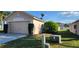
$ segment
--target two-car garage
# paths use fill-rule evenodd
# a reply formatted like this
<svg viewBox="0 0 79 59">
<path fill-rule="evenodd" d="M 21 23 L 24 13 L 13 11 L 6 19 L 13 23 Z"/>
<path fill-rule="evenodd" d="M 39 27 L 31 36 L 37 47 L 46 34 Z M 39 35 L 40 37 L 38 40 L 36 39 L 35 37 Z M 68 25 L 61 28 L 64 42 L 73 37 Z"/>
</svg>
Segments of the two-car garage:
<svg viewBox="0 0 79 59">
<path fill-rule="evenodd" d="M 20 33 L 18 34 L 22 33 L 20 34 L 26 34 L 27 35 L 32 33 L 33 34 L 39 34 L 41 31 L 41 25 L 45 23 L 44 22 L 36 17 L 33 16 L 23 11 L 16 11 L 14 12 L 5 19 L 4 18 L 4 23 L 5 21 L 8 25 L 8 33 Z M 32 25 L 35 25 L 33 26 L 34 28 L 33 30 Z M 5 30 L 6 30 L 6 29 L 5 28 Z M 28 31 L 28 29 L 29 29 L 29 30 Z"/>
<path fill-rule="evenodd" d="M 22 21 L 19 21 L 15 22 L 9 22 L 8 25 L 8 32 L 11 33 L 19 33 L 24 34 L 28 34 L 28 24 L 29 22 L 24 21 L 26 22 Z"/>
</svg>

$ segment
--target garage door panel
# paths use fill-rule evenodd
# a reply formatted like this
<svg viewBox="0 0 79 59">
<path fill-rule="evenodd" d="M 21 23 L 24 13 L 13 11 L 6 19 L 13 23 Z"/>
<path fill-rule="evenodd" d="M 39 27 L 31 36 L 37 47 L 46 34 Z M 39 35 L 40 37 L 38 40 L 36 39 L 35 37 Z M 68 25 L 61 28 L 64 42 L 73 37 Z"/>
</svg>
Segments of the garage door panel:
<svg viewBox="0 0 79 59">
<path fill-rule="evenodd" d="M 17 33 L 28 34 L 28 22 L 10 22 L 9 25 L 10 23 L 9 29 L 10 27 L 10 32 L 13 33 Z"/>
</svg>

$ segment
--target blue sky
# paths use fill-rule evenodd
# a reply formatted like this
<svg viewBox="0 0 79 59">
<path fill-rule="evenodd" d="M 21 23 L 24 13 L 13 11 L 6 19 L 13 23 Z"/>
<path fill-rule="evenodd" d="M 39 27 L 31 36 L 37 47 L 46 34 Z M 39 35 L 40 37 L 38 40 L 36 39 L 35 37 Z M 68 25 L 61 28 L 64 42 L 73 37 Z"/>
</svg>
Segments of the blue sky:
<svg viewBox="0 0 79 59">
<path fill-rule="evenodd" d="M 27 11 L 28 13 L 33 15 L 39 18 L 41 18 L 40 14 L 42 13 L 45 14 L 44 18 L 43 19 L 47 21 L 49 21 L 47 20 L 56 22 L 67 23 L 71 23 L 79 19 L 79 11 Z"/>
</svg>

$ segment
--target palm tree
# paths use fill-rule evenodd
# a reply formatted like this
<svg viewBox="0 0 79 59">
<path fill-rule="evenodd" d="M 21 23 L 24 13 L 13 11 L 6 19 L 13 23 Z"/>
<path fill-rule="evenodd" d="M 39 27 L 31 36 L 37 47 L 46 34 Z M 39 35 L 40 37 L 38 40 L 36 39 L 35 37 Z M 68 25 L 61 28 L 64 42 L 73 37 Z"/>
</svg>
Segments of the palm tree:
<svg viewBox="0 0 79 59">
<path fill-rule="evenodd" d="M 45 15 L 42 13 L 41 14 L 41 18 L 42 20 Z"/>
<path fill-rule="evenodd" d="M 2 20 L 11 13 L 8 11 L 0 11 L 0 20 Z"/>
<path fill-rule="evenodd" d="M 10 12 L 8 11 L 0 11 L 0 24 L 2 29 L 2 22 L 4 18 L 10 14 Z"/>
</svg>

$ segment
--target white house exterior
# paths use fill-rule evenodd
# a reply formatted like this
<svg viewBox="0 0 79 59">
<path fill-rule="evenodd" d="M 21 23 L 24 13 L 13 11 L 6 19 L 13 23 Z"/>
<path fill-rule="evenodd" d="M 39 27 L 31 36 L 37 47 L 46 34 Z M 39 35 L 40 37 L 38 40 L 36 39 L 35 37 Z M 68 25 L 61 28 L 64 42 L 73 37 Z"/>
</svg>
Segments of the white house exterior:
<svg viewBox="0 0 79 59">
<path fill-rule="evenodd" d="M 8 33 L 17 33 L 28 34 L 28 25 L 29 23 L 33 23 L 34 25 L 33 35 L 34 34 L 39 34 L 41 29 L 41 25 L 45 23 L 41 20 L 23 11 L 16 11 L 14 12 L 10 15 L 3 21 L 6 21 L 8 24 Z"/>
<path fill-rule="evenodd" d="M 78 20 L 74 22 L 69 25 L 69 28 L 70 32 L 74 33 L 75 34 L 79 35 L 79 20 Z"/>
</svg>

